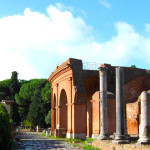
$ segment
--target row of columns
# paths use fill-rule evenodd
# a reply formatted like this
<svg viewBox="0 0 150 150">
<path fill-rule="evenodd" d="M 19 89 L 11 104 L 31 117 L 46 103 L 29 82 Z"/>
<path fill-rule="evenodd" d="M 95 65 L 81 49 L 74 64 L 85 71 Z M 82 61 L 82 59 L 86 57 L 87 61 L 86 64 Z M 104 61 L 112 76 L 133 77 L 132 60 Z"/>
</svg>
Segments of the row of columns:
<svg viewBox="0 0 150 150">
<path fill-rule="evenodd" d="M 125 113 L 124 95 L 124 74 L 123 69 L 119 67 L 120 68 L 116 68 L 116 129 L 115 138 L 114 142 L 117 143 L 128 143 L 128 140 L 126 140 L 125 133 L 126 133 L 125 126 L 126 128 Z M 100 134 L 99 139 L 104 140 L 109 139 L 108 128 L 107 110 L 107 68 L 105 67 L 101 67 L 99 68 L 100 80 L 100 127 L 101 131 Z"/>
<path fill-rule="evenodd" d="M 116 133 L 114 133 L 115 139 L 114 137 L 113 143 L 122 144 L 129 143 L 129 141 L 127 138 L 127 131 L 126 118 L 126 114 L 124 98 L 124 73 L 123 68 L 118 67 L 117 69 L 116 67 Z M 104 140 L 109 139 L 108 128 L 107 109 L 107 68 L 105 67 L 101 67 L 99 68 L 100 80 L 100 130 L 101 128 L 99 138 L 100 140 Z M 150 143 L 150 95 L 148 92 L 144 91 L 141 95 L 141 120 L 140 133 L 140 137 L 138 141 L 138 143 L 145 144 Z"/>
<path fill-rule="evenodd" d="M 126 125 L 125 116 L 125 111 L 124 94 L 124 74 L 123 69 L 119 67 L 120 68 L 116 68 L 116 130 L 114 143 L 128 143 L 129 141 L 127 140 L 125 135 L 126 131 L 125 129 Z M 100 134 L 99 139 L 104 140 L 109 139 L 108 128 L 107 110 L 107 68 L 105 67 L 101 67 L 99 68 L 100 80 L 100 125 L 101 130 Z"/>
</svg>

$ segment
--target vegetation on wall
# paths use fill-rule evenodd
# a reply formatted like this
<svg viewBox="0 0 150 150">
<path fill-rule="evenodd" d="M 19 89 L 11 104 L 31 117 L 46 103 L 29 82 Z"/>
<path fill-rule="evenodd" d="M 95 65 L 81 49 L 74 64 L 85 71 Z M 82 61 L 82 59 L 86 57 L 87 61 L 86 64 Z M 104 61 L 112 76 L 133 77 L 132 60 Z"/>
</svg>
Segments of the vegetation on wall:
<svg viewBox="0 0 150 150">
<path fill-rule="evenodd" d="M 131 68 L 136 68 L 136 66 L 135 65 L 131 65 Z"/>
</svg>

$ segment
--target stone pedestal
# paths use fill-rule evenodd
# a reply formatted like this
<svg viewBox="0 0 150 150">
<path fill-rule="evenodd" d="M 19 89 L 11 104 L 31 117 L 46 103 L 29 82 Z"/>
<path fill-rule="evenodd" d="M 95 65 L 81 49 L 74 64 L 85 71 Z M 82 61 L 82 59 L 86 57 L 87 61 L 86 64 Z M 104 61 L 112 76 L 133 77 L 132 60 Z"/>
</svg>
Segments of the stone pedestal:
<svg viewBox="0 0 150 150">
<path fill-rule="evenodd" d="M 140 131 L 140 135 L 139 135 L 140 137 L 138 141 L 138 143 L 145 144 L 150 144 L 150 94 L 148 92 L 144 91 L 141 94 L 141 120 Z"/>
<path fill-rule="evenodd" d="M 125 126 L 126 128 L 125 122 L 126 124 L 125 117 L 125 110 L 124 93 L 124 73 L 123 68 L 118 67 L 117 69 L 116 67 L 116 133 L 114 134 L 115 136 L 115 141 L 114 139 L 113 143 L 121 144 L 128 143 L 130 142 L 126 139 L 125 133 L 126 135 L 126 131 Z"/>
<path fill-rule="evenodd" d="M 108 129 L 108 124 L 107 109 L 107 68 L 105 67 L 101 67 L 99 68 L 100 80 L 100 134 L 99 139 L 104 140 L 108 139 L 109 138 Z"/>
<path fill-rule="evenodd" d="M 2 102 L 5 106 L 8 112 L 9 115 L 10 113 L 10 105 L 11 105 L 16 101 L 12 100 L 2 100 L 1 104 Z"/>
</svg>

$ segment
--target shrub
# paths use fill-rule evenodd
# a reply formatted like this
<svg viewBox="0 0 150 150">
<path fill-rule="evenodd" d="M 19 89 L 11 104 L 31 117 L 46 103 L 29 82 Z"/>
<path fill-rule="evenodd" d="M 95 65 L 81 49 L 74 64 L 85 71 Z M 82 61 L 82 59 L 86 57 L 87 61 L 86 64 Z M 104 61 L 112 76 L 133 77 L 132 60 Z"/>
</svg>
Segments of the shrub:
<svg viewBox="0 0 150 150">
<path fill-rule="evenodd" d="M 29 120 L 25 120 L 24 123 L 25 127 L 27 128 L 31 128 L 31 124 Z"/>
<path fill-rule="evenodd" d="M 4 105 L 0 103 L 0 148 L 1 150 L 5 150 L 9 149 L 10 144 L 11 140 L 11 128 L 9 120 L 9 116 L 7 111 Z"/>
</svg>

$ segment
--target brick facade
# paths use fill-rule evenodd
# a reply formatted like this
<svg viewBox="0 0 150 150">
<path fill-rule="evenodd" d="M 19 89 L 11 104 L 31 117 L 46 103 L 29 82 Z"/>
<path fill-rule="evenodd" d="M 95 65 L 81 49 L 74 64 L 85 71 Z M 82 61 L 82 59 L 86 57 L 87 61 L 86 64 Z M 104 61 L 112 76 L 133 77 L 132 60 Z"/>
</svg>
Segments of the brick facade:
<svg viewBox="0 0 150 150">
<path fill-rule="evenodd" d="M 63 129 L 63 131 L 66 131 L 66 136 L 70 138 L 70 137 L 75 138 L 79 138 L 92 137 L 90 136 L 97 137 L 100 132 L 100 109 L 99 80 L 99 74 L 98 70 L 83 70 L 82 65 L 83 65 L 81 60 L 73 59 L 70 58 L 65 62 L 59 66 L 57 66 L 55 70 L 48 79 L 52 87 L 52 131 L 55 131 L 58 127 Z M 126 106 L 127 126 L 127 130 L 129 134 L 138 134 L 138 131 L 140 111 L 139 105 L 138 98 L 142 91 L 150 89 L 150 75 L 149 71 L 142 69 L 126 67 L 123 67 L 124 69 L 125 84 L 124 90 Z M 113 134 L 115 131 L 116 118 L 115 113 L 116 115 L 115 88 L 115 66 L 104 64 L 102 65 L 108 67 L 108 75 L 107 73 L 108 79 L 107 78 L 108 88 L 107 98 L 108 106 L 108 130 L 109 134 Z"/>
</svg>

